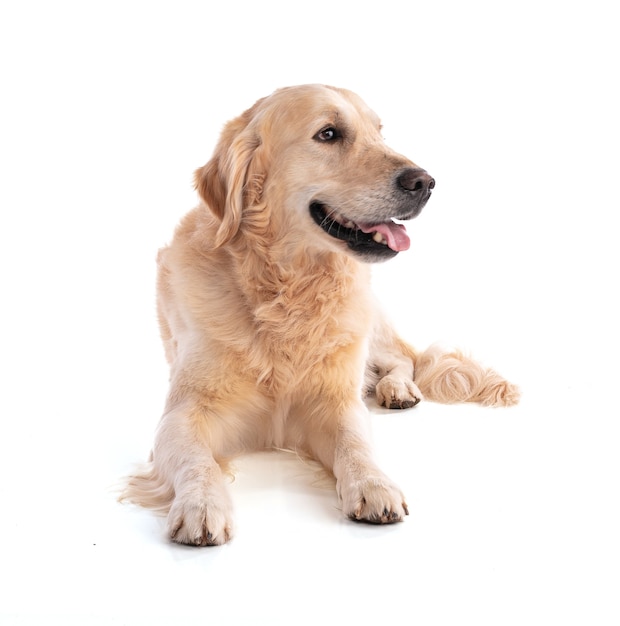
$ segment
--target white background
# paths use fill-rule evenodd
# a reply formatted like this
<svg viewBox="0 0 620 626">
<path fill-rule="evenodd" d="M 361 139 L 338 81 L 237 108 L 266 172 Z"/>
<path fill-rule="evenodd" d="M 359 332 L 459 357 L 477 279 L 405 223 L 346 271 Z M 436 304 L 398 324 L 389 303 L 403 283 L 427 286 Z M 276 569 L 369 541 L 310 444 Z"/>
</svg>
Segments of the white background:
<svg viewBox="0 0 620 626">
<path fill-rule="evenodd" d="M 618 22 L 611 2 L 533 1 L 313 2 L 9 2 L 0 8 L 0 270 L 1 274 L 0 571 L 0 624 L 321 624 L 386 622 L 412 624 L 620 624 L 620 549 L 618 363 L 618 251 L 619 173 Z M 154 256 L 181 216 L 195 204 L 191 172 L 208 160 L 222 124 L 277 87 L 308 82 L 328 83 L 356 90 L 383 118 L 386 142 L 429 170 L 437 179 L 436 193 L 420 217 L 409 226 L 413 249 L 375 270 L 376 290 L 401 333 L 420 348 L 437 340 L 465 348 L 522 386 L 522 405 L 506 410 L 424 404 L 405 412 L 374 411 L 370 422 L 378 459 L 407 494 L 411 515 L 404 523 L 389 527 L 358 526 L 342 518 L 330 482 L 291 456 L 273 453 L 240 459 L 232 491 L 236 509 L 236 539 L 221 549 L 191 549 L 168 544 L 161 520 L 149 512 L 115 503 L 116 481 L 147 455 L 166 392 L 167 373 L 154 314 Z"/>
</svg>

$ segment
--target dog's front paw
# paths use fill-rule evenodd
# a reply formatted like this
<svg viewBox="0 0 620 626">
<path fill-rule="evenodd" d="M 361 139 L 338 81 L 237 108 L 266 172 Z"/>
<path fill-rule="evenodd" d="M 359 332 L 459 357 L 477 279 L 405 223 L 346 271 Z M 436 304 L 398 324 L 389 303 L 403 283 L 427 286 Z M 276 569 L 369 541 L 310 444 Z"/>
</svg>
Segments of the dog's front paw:
<svg viewBox="0 0 620 626">
<path fill-rule="evenodd" d="M 423 398 L 422 394 L 413 381 L 391 375 L 387 375 L 380 380 L 376 386 L 376 395 L 377 401 L 380 405 L 390 409 L 400 409 L 411 408 L 420 402 Z"/>
<path fill-rule="evenodd" d="M 176 496 L 168 516 L 167 526 L 169 535 L 172 540 L 179 543 L 196 546 L 212 546 L 224 544 L 229 541 L 232 536 L 232 507 L 229 497 L 222 485 L 222 490 L 202 492 L 190 492 Z"/>
<path fill-rule="evenodd" d="M 409 514 L 403 493 L 385 477 L 369 477 L 340 487 L 340 493 L 343 503 L 343 511 L 348 518 L 357 521 L 363 521 L 376 524 L 385 524 L 403 521 L 404 516 Z"/>
</svg>

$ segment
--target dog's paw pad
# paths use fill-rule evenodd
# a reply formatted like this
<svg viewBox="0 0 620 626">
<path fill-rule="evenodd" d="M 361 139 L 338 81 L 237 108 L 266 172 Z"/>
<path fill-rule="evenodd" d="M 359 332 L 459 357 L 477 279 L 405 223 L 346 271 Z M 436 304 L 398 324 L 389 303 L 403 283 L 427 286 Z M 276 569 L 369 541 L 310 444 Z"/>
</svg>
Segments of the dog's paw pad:
<svg viewBox="0 0 620 626">
<path fill-rule="evenodd" d="M 168 516 L 168 534 L 173 541 L 186 545 L 201 546 L 212 546 L 221 545 L 229 541 L 232 536 L 231 510 L 230 503 L 226 500 L 220 502 L 207 498 L 197 502 L 177 497 L 174 502 Z"/>
<path fill-rule="evenodd" d="M 423 395 L 413 381 L 406 379 L 400 379 L 394 376 L 387 375 L 376 384 L 376 397 L 379 405 L 391 409 L 404 409 L 413 407 L 423 399 Z"/>
<path fill-rule="evenodd" d="M 386 479 L 373 478 L 360 481 L 343 490 L 343 501 L 345 515 L 351 520 L 376 524 L 389 524 L 402 521 L 409 513 L 408 508 L 401 491 Z"/>
</svg>

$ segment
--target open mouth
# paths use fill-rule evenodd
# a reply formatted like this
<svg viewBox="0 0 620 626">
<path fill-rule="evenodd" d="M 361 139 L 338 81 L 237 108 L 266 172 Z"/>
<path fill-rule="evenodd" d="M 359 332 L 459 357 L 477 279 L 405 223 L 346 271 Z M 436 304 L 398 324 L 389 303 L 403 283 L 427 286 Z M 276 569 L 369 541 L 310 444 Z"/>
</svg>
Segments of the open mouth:
<svg viewBox="0 0 620 626">
<path fill-rule="evenodd" d="M 403 224 L 390 220 L 379 223 L 356 223 L 341 215 L 326 205 L 315 201 L 310 206 L 310 213 L 315 222 L 329 235 L 346 243 L 351 250 L 364 256 L 373 257 L 377 259 L 387 259 L 410 247 L 410 239 Z"/>
</svg>

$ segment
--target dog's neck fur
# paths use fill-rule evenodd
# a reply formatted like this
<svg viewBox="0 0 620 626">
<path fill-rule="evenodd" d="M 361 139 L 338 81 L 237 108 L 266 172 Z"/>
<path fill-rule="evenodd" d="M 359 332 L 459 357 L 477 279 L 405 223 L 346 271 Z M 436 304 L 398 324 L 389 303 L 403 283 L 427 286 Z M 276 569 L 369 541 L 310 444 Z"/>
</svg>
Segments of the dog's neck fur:
<svg viewBox="0 0 620 626">
<path fill-rule="evenodd" d="M 205 259 L 204 271 L 211 274 L 215 284 L 217 275 L 225 273 L 233 279 L 227 286 L 235 291 L 224 298 L 216 293 L 204 294 L 209 298 L 218 298 L 232 307 L 242 307 L 248 324 L 253 325 L 252 342 L 242 347 L 250 369 L 256 371 L 257 380 L 273 390 L 293 389 L 301 379 L 314 369 L 323 367 L 327 361 L 334 362 L 340 350 L 354 350 L 360 355 L 364 353 L 372 322 L 371 313 L 374 309 L 370 288 L 370 265 L 356 261 L 345 252 L 311 249 L 301 237 L 294 246 L 283 248 L 277 233 L 262 233 L 255 237 L 253 230 L 242 227 L 232 239 L 220 247 L 213 246 L 218 222 L 204 207 L 199 207 L 184 219 L 177 232 L 177 238 L 190 240 L 198 258 Z M 237 340 L 231 337 L 231 349 L 239 349 Z"/>
<path fill-rule="evenodd" d="M 287 371 L 270 372 L 264 381 L 269 385 L 294 388 L 294 379 L 305 376 L 308 372 L 333 358 L 342 349 L 349 349 L 354 345 L 362 346 L 369 332 L 371 323 L 369 297 L 370 267 L 351 259 L 346 253 L 330 252 L 315 253 L 301 248 L 293 255 L 287 255 L 285 260 L 278 255 L 277 246 L 256 248 L 242 234 L 226 247 L 230 259 L 239 269 L 235 274 L 244 280 L 239 286 L 251 311 L 256 330 L 256 350 L 262 353 L 260 359 L 263 363 L 265 350 L 277 356 L 272 362 L 287 365 Z"/>
<path fill-rule="evenodd" d="M 305 311 L 312 309 L 318 304 L 322 306 L 341 306 L 341 302 L 350 299 L 354 292 L 366 292 L 370 279 L 369 268 L 351 258 L 344 253 L 330 252 L 317 253 L 301 248 L 292 254 L 282 255 L 276 246 L 258 249 L 247 242 L 242 236 L 229 248 L 233 262 L 239 267 L 244 283 L 240 285 L 250 305 L 262 310 L 268 309 L 279 312 L 276 317 L 280 323 L 298 315 L 303 316 Z M 294 310 L 290 305 L 293 300 L 295 304 Z"/>
</svg>

